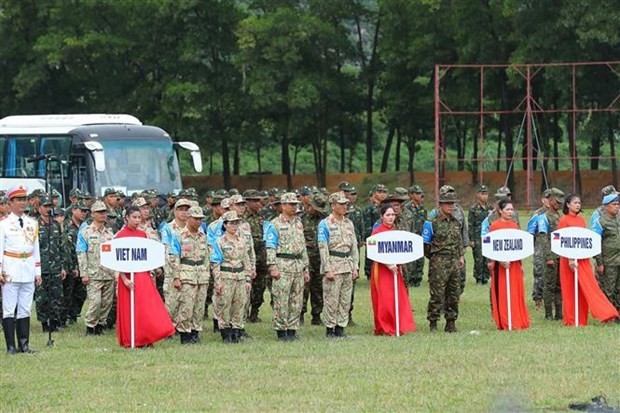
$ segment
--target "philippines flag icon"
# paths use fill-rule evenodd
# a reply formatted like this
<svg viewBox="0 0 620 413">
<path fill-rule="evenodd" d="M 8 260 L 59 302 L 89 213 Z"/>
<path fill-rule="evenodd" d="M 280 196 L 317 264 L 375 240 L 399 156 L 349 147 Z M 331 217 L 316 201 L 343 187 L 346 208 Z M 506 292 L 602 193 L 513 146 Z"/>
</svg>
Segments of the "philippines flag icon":
<svg viewBox="0 0 620 413">
<path fill-rule="evenodd" d="M 553 239 L 555 240 L 559 240 L 560 238 L 560 234 L 558 232 L 554 232 L 556 233 L 553 233 Z"/>
<path fill-rule="evenodd" d="M 101 247 L 101 251 L 104 252 L 111 252 L 111 245 L 109 244 L 102 244 Z"/>
<path fill-rule="evenodd" d="M 486 244 L 490 243 L 490 236 L 485 236 L 487 237 L 484 237 L 482 241 L 483 241 L 484 244 Z"/>
</svg>

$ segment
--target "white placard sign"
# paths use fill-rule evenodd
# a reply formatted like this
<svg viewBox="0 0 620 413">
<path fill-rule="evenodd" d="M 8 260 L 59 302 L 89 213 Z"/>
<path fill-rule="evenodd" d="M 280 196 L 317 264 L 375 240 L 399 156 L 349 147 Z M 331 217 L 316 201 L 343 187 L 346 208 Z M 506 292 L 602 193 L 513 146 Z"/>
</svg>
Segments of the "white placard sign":
<svg viewBox="0 0 620 413">
<path fill-rule="evenodd" d="M 371 260 L 385 264 L 402 264 L 414 261 L 424 256 L 424 246 L 422 237 L 416 234 L 405 231 L 395 230 L 393 231 L 387 231 L 372 235 L 366 240 L 366 255 Z"/>
<path fill-rule="evenodd" d="M 116 238 L 111 241 L 101 244 L 101 248 L 100 261 L 101 265 L 111 270 L 126 273 L 140 272 L 149 271 L 156 268 L 163 267 L 165 262 L 165 247 L 162 243 L 146 238 L 132 237 Z"/>
<path fill-rule="evenodd" d="M 492 260 L 502 262 L 509 262 L 521 260 L 533 254 L 534 252 L 534 239 L 531 233 L 517 229 L 502 229 L 490 232 L 482 238 L 482 255 Z"/>
<path fill-rule="evenodd" d="M 600 235 L 591 230 L 580 227 L 568 227 L 551 232 L 551 250 L 557 255 L 571 259 L 588 259 L 601 253 L 601 239 Z"/>
</svg>

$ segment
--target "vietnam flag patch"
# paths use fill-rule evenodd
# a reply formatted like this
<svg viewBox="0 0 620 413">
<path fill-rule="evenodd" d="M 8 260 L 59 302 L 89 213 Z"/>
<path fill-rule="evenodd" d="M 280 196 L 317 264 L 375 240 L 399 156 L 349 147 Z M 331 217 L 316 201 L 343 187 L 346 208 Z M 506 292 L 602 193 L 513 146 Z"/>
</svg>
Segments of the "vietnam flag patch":
<svg viewBox="0 0 620 413">
<path fill-rule="evenodd" d="M 104 252 L 111 252 L 111 245 L 109 244 L 102 244 L 101 247 L 101 251 Z"/>
</svg>

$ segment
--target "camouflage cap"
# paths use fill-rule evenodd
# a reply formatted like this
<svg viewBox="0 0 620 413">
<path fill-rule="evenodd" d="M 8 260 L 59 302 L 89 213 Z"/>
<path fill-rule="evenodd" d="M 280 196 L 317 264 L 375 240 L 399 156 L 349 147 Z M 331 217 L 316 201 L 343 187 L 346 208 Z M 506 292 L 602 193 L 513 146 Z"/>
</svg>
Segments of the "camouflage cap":
<svg viewBox="0 0 620 413">
<path fill-rule="evenodd" d="M 193 206 L 189 208 L 187 213 L 189 217 L 198 218 L 203 219 L 205 216 L 201 207 L 197 206 Z"/>
<path fill-rule="evenodd" d="M 263 190 L 258 192 L 260 193 L 259 194 L 263 199 L 268 198 L 269 195 L 267 191 Z"/>
<path fill-rule="evenodd" d="M 279 189 L 275 187 L 271 187 L 267 192 L 269 196 L 273 196 L 279 193 Z"/>
<path fill-rule="evenodd" d="M 549 198 L 551 195 L 551 190 L 552 189 L 548 188 L 543 191 L 542 196 L 544 198 Z"/>
<path fill-rule="evenodd" d="M 388 188 L 385 185 L 381 184 L 375 184 L 372 188 L 371 192 L 388 192 Z"/>
<path fill-rule="evenodd" d="M 260 200 L 264 198 L 260 194 L 260 192 L 254 189 L 249 189 L 243 192 L 243 198 L 247 200 Z"/>
<path fill-rule="evenodd" d="M 299 189 L 299 191 L 300 195 L 305 196 L 313 195 L 312 194 L 313 192 L 311 188 L 307 186 L 304 186 Z"/>
<path fill-rule="evenodd" d="M 347 189 L 349 190 L 343 190 L 343 191 L 348 193 L 352 195 L 356 195 L 357 193 L 357 189 L 355 188 L 357 187 L 351 186 Z"/>
<path fill-rule="evenodd" d="M 422 186 L 415 184 L 417 185 L 411 185 L 413 186 L 409 187 L 409 193 L 412 194 L 424 194 L 424 190 L 420 187 Z"/>
<path fill-rule="evenodd" d="M 601 191 L 602 198 L 603 197 L 604 197 L 611 194 L 617 193 L 617 192 L 616 188 L 612 185 L 608 185 L 604 187 L 603 187 Z"/>
<path fill-rule="evenodd" d="M 240 221 L 240 219 L 236 211 L 228 211 L 222 215 L 222 219 L 224 222 L 239 221 Z"/>
<path fill-rule="evenodd" d="M 220 206 L 225 209 L 226 209 L 230 208 L 231 202 L 231 198 L 225 198 L 221 200 Z"/>
<path fill-rule="evenodd" d="M 240 193 L 240 191 L 236 188 L 230 188 L 228 192 L 230 196 L 235 195 L 239 195 Z"/>
<path fill-rule="evenodd" d="M 8 198 L 5 196 L 0 196 L 0 204 L 7 204 L 8 202 Z"/>
<path fill-rule="evenodd" d="M 402 195 L 406 195 L 408 194 L 408 190 L 406 188 L 402 187 L 395 187 L 394 190 L 394 194 Z"/>
<path fill-rule="evenodd" d="M 126 196 L 125 193 L 121 190 L 117 190 L 117 196 L 123 198 L 127 197 Z"/>
<path fill-rule="evenodd" d="M 392 193 L 394 194 L 389 194 L 382 202 L 382 203 L 399 202 L 404 202 L 408 200 L 409 199 L 407 195 L 397 194 L 399 193 Z"/>
<path fill-rule="evenodd" d="M 216 194 L 212 199 L 211 202 L 211 204 L 216 206 L 221 204 L 223 200 L 225 197 Z"/>
<path fill-rule="evenodd" d="M 563 203 L 564 201 L 564 196 L 565 196 L 564 192 L 557 188 L 554 187 L 550 189 L 550 198 L 555 198 L 559 203 Z"/>
<path fill-rule="evenodd" d="M 479 187 L 478 185 L 477 192 L 480 193 L 488 193 L 488 187 L 485 185 L 480 185 Z"/>
<path fill-rule="evenodd" d="M 42 206 L 51 205 L 53 204 L 52 197 L 49 196 L 49 194 L 44 194 L 40 196 L 40 203 Z"/>
<path fill-rule="evenodd" d="M 83 192 L 82 190 L 78 197 L 80 199 L 92 199 L 92 197 L 89 191 L 85 190 Z"/>
<path fill-rule="evenodd" d="M 175 204 L 174 209 L 184 206 L 191 207 L 191 203 L 189 200 L 185 199 L 179 199 Z"/>
<path fill-rule="evenodd" d="M 106 188 L 104 192 L 104 196 L 115 195 L 117 194 L 117 190 L 113 188 L 109 187 L 107 188 Z"/>
<path fill-rule="evenodd" d="M 235 194 L 230 197 L 230 200 L 231 204 L 237 204 L 246 203 L 246 201 L 243 197 L 243 196 L 239 194 Z"/>
<path fill-rule="evenodd" d="M 72 188 L 69 193 L 69 197 L 79 197 L 81 194 L 81 192 L 79 188 Z"/>
<path fill-rule="evenodd" d="M 179 191 L 177 195 L 180 197 L 185 196 L 189 196 L 187 189 L 183 189 L 179 190 Z"/>
<path fill-rule="evenodd" d="M 91 206 L 90 211 L 93 212 L 107 211 L 107 207 L 104 202 L 100 201 L 95 201 Z"/>
<path fill-rule="evenodd" d="M 317 193 L 319 194 L 314 194 L 310 199 L 310 204 L 312 207 L 320 212 L 327 212 L 328 206 L 327 201 L 328 203 L 327 196 L 326 198 L 324 194 Z"/>
<path fill-rule="evenodd" d="M 439 203 L 455 203 L 459 201 L 457 198 L 456 192 L 447 192 L 443 193 L 440 193 L 439 198 Z"/>
<path fill-rule="evenodd" d="M 342 181 L 338 186 L 338 188 L 342 191 L 347 192 L 351 192 L 351 188 L 353 188 L 353 187 L 349 182 L 345 181 Z"/>
<path fill-rule="evenodd" d="M 274 202 L 273 200 L 272 204 L 275 205 L 281 204 L 281 199 L 283 194 L 278 193 L 272 196 L 274 196 Z"/>
<path fill-rule="evenodd" d="M 141 207 L 149 204 L 147 202 L 144 197 L 137 197 L 132 203 L 132 205 L 134 205 L 138 207 Z"/>
<path fill-rule="evenodd" d="M 55 207 L 54 210 L 54 215 L 64 217 L 65 210 L 63 208 L 59 207 Z"/>
<path fill-rule="evenodd" d="M 193 200 L 193 199 L 189 201 L 190 203 L 190 207 L 199 206 L 200 206 L 199 202 L 197 200 Z"/>
<path fill-rule="evenodd" d="M 46 193 L 41 189 L 35 189 L 29 194 L 28 194 L 27 198 L 30 199 L 34 198 L 35 197 L 39 197 Z"/>
<path fill-rule="evenodd" d="M 210 198 L 214 197 L 215 193 L 213 190 L 208 190 L 205 194 L 205 198 Z"/>
<path fill-rule="evenodd" d="M 344 204 L 349 202 L 345 195 L 343 191 L 333 193 L 329 195 L 328 202 L 331 204 L 337 203 L 341 204 Z"/>
<path fill-rule="evenodd" d="M 456 192 L 453 186 L 449 185 L 443 185 L 439 190 L 439 194 L 454 193 Z"/>
<path fill-rule="evenodd" d="M 300 202 L 297 198 L 296 194 L 292 192 L 286 192 L 288 193 L 284 193 L 280 199 L 280 203 L 285 204 L 296 204 Z"/>
<path fill-rule="evenodd" d="M 88 211 L 89 209 L 85 202 L 81 200 L 80 200 L 74 205 L 74 209 L 80 210 L 83 211 Z"/>
<path fill-rule="evenodd" d="M 215 196 L 219 196 L 220 197 L 225 198 L 229 196 L 229 192 L 225 189 L 219 189 L 215 192 Z"/>
<path fill-rule="evenodd" d="M 503 198 L 512 195 L 511 191 L 507 186 L 503 186 L 499 188 L 498 188 L 495 194 L 495 197 L 499 198 Z"/>
</svg>

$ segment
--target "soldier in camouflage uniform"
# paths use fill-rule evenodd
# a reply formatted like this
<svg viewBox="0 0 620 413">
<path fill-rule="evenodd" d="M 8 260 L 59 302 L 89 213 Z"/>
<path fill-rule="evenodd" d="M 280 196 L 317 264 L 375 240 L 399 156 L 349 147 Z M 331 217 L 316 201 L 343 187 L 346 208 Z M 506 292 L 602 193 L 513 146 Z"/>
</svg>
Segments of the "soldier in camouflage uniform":
<svg viewBox="0 0 620 413">
<path fill-rule="evenodd" d="M 72 216 L 72 210 L 80 199 L 79 196 L 81 192 L 78 188 L 73 188 L 69 193 L 69 199 L 70 203 L 65 210 L 65 219 L 70 220 Z"/>
<path fill-rule="evenodd" d="M 112 271 L 100 266 L 100 245 L 113 239 L 113 232 L 105 226 L 107 207 L 102 201 L 95 201 L 91 208 L 93 222 L 78 233 L 76 248 L 80 275 L 83 283 L 87 287 L 88 309 L 84 319 L 87 335 L 101 335 L 111 308 L 115 291 L 115 276 Z"/>
<path fill-rule="evenodd" d="M 145 233 L 150 240 L 161 241 L 160 234 L 155 228 L 153 209 L 150 202 L 146 199 L 142 197 L 139 197 L 132 201 L 132 205 L 137 206 L 140 210 L 140 215 L 141 221 L 138 228 L 145 232 Z M 164 300 L 163 284 L 164 284 L 164 268 L 158 268 L 151 271 L 151 275 L 155 283 L 161 298 Z"/>
<path fill-rule="evenodd" d="M 172 267 L 173 277 L 172 287 L 178 291 L 178 307 L 175 318 L 173 321 L 180 336 L 181 344 L 195 344 L 199 342 L 199 333 L 202 329 L 202 321 L 204 316 L 207 291 L 210 278 L 209 250 L 206 241 L 206 237 L 201 227 L 202 220 L 204 216 L 202 209 L 198 206 L 192 206 L 187 213 L 187 224 L 180 234 L 179 239 L 181 246 L 181 253 L 178 266 Z"/>
<path fill-rule="evenodd" d="M 456 220 L 460 223 L 461 229 L 461 237 L 464 251 L 470 244 L 468 225 L 463 208 L 458 203 L 454 203 L 452 214 Z M 462 294 L 464 290 L 466 281 L 466 265 L 464 265 L 460 268 L 461 280 L 460 285 Z M 441 194 L 452 193 L 456 194 L 455 189 L 449 185 L 445 185 L 441 187 L 439 193 L 441 199 Z M 433 209 L 429 214 L 429 220 L 433 220 L 438 214 L 438 209 Z"/>
<path fill-rule="evenodd" d="M 71 215 L 64 228 L 61 238 L 61 255 L 64 261 L 63 267 L 66 272 L 66 276 L 63 282 L 63 293 L 64 303 L 63 316 L 62 320 L 72 324 L 76 323 L 77 319 L 81 314 L 82 308 L 86 298 L 86 288 L 81 281 L 76 251 L 76 246 L 79 229 L 87 215 L 88 209 L 83 201 L 77 201 L 73 206 L 71 210 Z"/>
<path fill-rule="evenodd" d="M 610 302 L 620 311 L 620 200 L 618 194 L 611 193 L 603 198 L 602 206 L 605 208 L 591 229 L 602 237 L 602 245 L 601 254 L 595 257 L 596 261 L 596 268 L 601 289 L 605 294 Z"/>
<path fill-rule="evenodd" d="M 250 313 L 247 321 L 253 323 L 260 322 L 259 314 L 259 310 L 264 301 L 265 281 L 268 271 L 266 260 L 266 253 L 263 241 L 263 220 L 260 211 L 262 207 L 260 202 L 262 197 L 257 190 L 248 190 L 243 193 L 243 197 L 246 199 L 248 206 L 244 218 L 250 226 L 256 258 L 256 276 L 252 282 L 252 289 L 250 295 Z"/>
<path fill-rule="evenodd" d="M 601 205 L 593 211 L 590 222 L 590 228 L 594 228 L 596 222 L 599 218 L 605 211 L 605 206 Z M 609 185 L 602 188 L 601 193 L 601 198 L 603 201 L 605 197 L 612 194 L 618 194 L 616 189 L 613 185 Z"/>
<path fill-rule="evenodd" d="M 357 197 L 357 191 L 355 187 L 345 182 L 341 189 L 349 202 L 347 213 L 347 217 L 352 221 L 355 231 L 358 244 L 358 256 L 361 256 L 360 249 L 364 246 L 365 240 L 363 237 L 365 229 L 362 210 L 356 205 Z M 353 319 L 352 314 L 354 309 L 355 289 L 357 279 L 353 281 L 353 285 L 351 303 L 349 315 L 349 326 L 355 326 L 356 324 Z"/>
<path fill-rule="evenodd" d="M 535 303 L 536 309 L 543 309 L 543 300 L 544 282 L 545 264 L 543 254 L 541 249 L 536 241 L 538 232 L 538 218 L 547 211 L 549 207 L 550 190 L 548 189 L 542 193 L 542 207 L 536 210 L 531 217 L 527 224 L 527 231 L 534 236 L 535 245 L 533 261 L 533 274 L 534 280 L 532 292 L 532 298 Z"/>
<path fill-rule="evenodd" d="M 286 193 L 281 196 L 282 213 L 271 221 L 265 224 L 264 237 L 267 253 L 267 262 L 272 280 L 272 290 L 274 305 L 274 326 L 279 341 L 293 341 L 298 339 L 297 332 L 303 297 L 303 289 L 304 283 L 309 281 L 309 263 L 303 231 L 303 226 L 296 214 L 296 209 L 299 202 L 294 193 Z"/>
<path fill-rule="evenodd" d="M 439 205 L 437 215 L 429 221 L 424 222 L 423 237 L 425 248 L 425 255 L 429 260 L 429 274 L 428 272 L 430 296 L 427 313 L 431 332 L 437 331 L 437 323 L 443 310 L 446 321 L 445 331 L 451 333 L 456 332 L 456 322 L 459 312 L 458 308 L 461 291 L 461 268 L 465 265 L 461 223 L 453 215 L 454 206 L 457 201 L 455 191 L 445 191 L 439 195 Z"/>
<path fill-rule="evenodd" d="M 497 190 L 495 194 L 496 202 L 495 206 L 488 216 L 483 222 L 481 226 L 481 236 L 487 235 L 490 229 L 491 224 L 496 220 L 500 218 L 500 214 L 498 206 L 498 202 L 502 199 L 507 198 L 512 201 L 512 194 L 510 189 L 506 186 L 502 186 Z M 519 218 L 518 213 L 515 208 L 512 219 L 516 223 L 520 226 L 520 222 Z"/>
<path fill-rule="evenodd" d="M 223 212 L 220 216 L 208 225 L 203 222 L 202 227 L 203 231 L 206 233 L 208 245 L 212 252 L 213 250 L 215 242 L 224 234 L 223 227 L 223 214 L 229 210 L 231 203 L 231 198 L 224 198 L 216 209 L 213 210 L 216 212 Z M 214 303 L 213 308 L 213 332 L 217 332 L 219 329 L 218 316 L 219 318 L 219 309 L 216 302 L 213 300 L 214 290 L 214 284 L 210 283 L 207 294 L 205 312 L 205 317 L 208 317 L 207 312 L 208 306 L 212 303 Z M 215 198 L 219 197 L 222 192 L 218 191 Z"/>
<path fill-rule="evenodd" d="M 166 246 L 166 258 L 164 270 L 164 277 L 163 290 L 166 307 L 171 318 L 174 323 L 177 317 L 179 298 L 179 290 L 172 286 L 176 269 L 180 266 L 179 262 L 181 255 L 181 247 L 180 236 L 187 226 L 187 212 L 190 206 L 190 201 L 186 199 L 181 199 L 177 201 L 173 210 L 174 218 L 171 222 L 162 224 L 160 231 L 161 242 Z"/>
<path fill-rule="evenodd" d="M 242 332 L 244 328 L 246 309 L 246 302 L 249 296 L 252 282 L 251 273 L 254 267 L 249 252 L 253 247 L 253 241 L 239 233 L 238 227 L 241 222 L 236 211 L 230 211 L 225 213 L 223 217 L 224 225 L 224 235 L 216 240 L 211 257 L 211 262 L 215 288 L 215 298 L 217 305 L 221 310 L 219 320 L 219 328 L 223 341 L 227 343 L 235 343 L 240 341 L 243 336 Z M 236 194 L 232 198 L 241 196 Z"/>
<path fill-rule="evenodd" d="M 427 219 L 427 211 L 424 205 L 424 199 L 425 195 L 423 189 L 418 185 L 412 185 L 408 191 L 410 201 L 403 207 L 413 215 L 413 232 L 421 236 L 424 224 Z M 419 287 L 423 279 L 424 263 L 424 259 L 423 257 L 411 263 L 412 269 L 412 277 L 409 284 L 414 287 Z"/>
<path fill-rule="evenodd" d="M 36 220 L 39 216 L 40 199 L 41 195 L 45 194 L 42 189 L 36 189 L 30 193 L 27 197 L 28 205 L 27 210 L 25 211 L 28 215 Z"/>
<path fill-rule="evenodd" d="M 364 230 L 363 239 L 364 241 L 371 235 L 373 227 L 379 218 L 379 207 L 381 203 L 387 196 L 387 187 L 382 184 L 377 184 L 372 187 L 369 203 L 363 210 L 363 221 L 365 226 Z M 366 257 L 365 262 L 365 274 L 367 279 L 370 279 L 370 272 L 373 262 Z"/>
<path fill-rule="evenodd" d="M 42 280 L 42 284 L 36 287 L 35 297 L 37 318 L 42 325 L 43 332 L 57 331 L 59 326 L 64 325 L 63 314 L 63 283 L 66 273 L 60 253 L 61 239 L 61 232 L 60 225 L 51 218 L 51 211 L 53 202 L 49 195 L 45 194 L 40 197 L 39 216 L 38 222 Z"/>
<path fill-rule="evenodd" d="M 304 235 L 308 252 L 310 280 L 304 287 L 304 296 L 301 314 L 300 323 L 303 324 L 304 320 L 304 316 L 307 310 L 307 303 L 310 298 L 311 305 L 312 325 L 321 325 L 321 313 L 323 310 L 323 289 L 321 271 L 320 273 L 321 262 L 317 238 L 318 224 L 326 217 L 327 207 L 327 198 L 322 194 L 314 194 L 310 199 L 307 210 L 303 212 L 300 218 L 304 229 Z"/>
<path fill-rule="evenodd" d="M 549 209 L 543 214 L 539 216 L 538 224 L 537 247 L 541 248 L 546 266 L 545 271 L 545 284 L 543 294 L 543 298 L 545 310 L 545 318 L 548 320 L 553 320 L 553 307 L 555 307 L 555 320 L 562 320 L 562 301 L 559 274 L 559 256 L 552 252 L 550 242 L 552 232 L 556 230 L 560 219 L 560 211 L 562 207 L 564 195 L 562 191 L 556 188 L 550 188 Z"/>
<path fill-rule="evenodd" d="M 489 269 L 487 267 L 487 262 L 486 258 L 482 256 L 481 229 L 482 223 L 492 209 L 492 207 L 488 202 L 488 187 L 485 185 L 481 185 L 477 188 L 476 201 L 470 208 L 468 215 L 468 225 L 470 244 L 472 248 L 472 253 L 474 260 L 474 276 L 477 284 L 487 284 L 490 277 Z"/>
<path fill-rule="evenodd" d="M 330 215 L 318 224 L 318 243 L 320 251 L 320 258 L 324 307 L 321 315 L 323 323 L 326 327 L 326 336 L 330 338 L 346 336 L 344 330 L 348 324 L 348 320 L 353 288 L 353 281 L 358 278 L 359 259 L 357 238 L 353 224 L 346 216 L 348 200 L 343 191 L 329 195 L 329 201 L 332 211 Z"/>
</svg>

